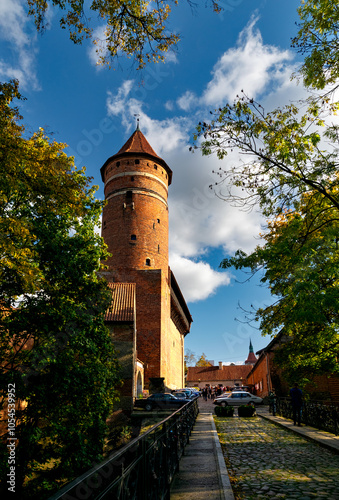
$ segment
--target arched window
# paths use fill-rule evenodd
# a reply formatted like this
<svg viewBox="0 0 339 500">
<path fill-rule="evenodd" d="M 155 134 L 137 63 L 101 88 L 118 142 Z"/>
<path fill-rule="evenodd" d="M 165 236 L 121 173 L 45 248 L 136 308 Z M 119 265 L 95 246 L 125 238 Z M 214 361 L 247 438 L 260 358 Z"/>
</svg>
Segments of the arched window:
<svg viewBox="0 0 339 500">
<path fill-rule="evenodd" d="M 146 266 L 151 266 L 151 261 L 148 257 L 146 260 Z"/>
</svg>

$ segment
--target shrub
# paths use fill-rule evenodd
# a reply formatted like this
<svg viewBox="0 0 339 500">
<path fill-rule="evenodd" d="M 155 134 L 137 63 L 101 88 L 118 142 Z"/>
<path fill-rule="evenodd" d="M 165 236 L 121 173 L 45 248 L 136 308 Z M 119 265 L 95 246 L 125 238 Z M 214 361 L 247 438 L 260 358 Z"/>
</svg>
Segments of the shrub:
<svg viewBox="0 0 339 500">
<path fill-rule="evenodd" d="M 238 407 L 238 416 L 241 417 L 251 417 L 255 415 L 256 413 L 256 411 L 254 405 L 242 405 Z"/>
<path fill-rule="evenodd" d="M 226 406 L 224 407 L 220 406 L 216 406 L 215 410 L 215 414 L 219 417 L 233 417 L 234 412 L 234 408 L 231 406 Z"/>
</svg>

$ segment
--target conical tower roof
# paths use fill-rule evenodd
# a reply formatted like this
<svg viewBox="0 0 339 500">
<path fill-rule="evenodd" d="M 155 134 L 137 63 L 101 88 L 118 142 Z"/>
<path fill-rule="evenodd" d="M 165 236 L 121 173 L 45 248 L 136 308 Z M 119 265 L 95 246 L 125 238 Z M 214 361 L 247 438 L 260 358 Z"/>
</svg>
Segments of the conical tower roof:
<svg viewBox="0 0 339 500">
<path fill-rule="evenodd" d="M 134 156 L 149 157 L 164 167 L 168 175 L 169 183 L 171 185 L 172 171 L 163 159 L 157 155 L 146 139 L 138 127 L 122 147 L 116 154 L 109 158 L 101 168 L 102 179 L 104 182 L 104 171 L 107 164 L 122 157 Z"/>
<path fill-rule="evenodd" d="M 245 360 L 245 365 L 250 364 L 255 364 L 257 360 L 257 359 L 254 353 L 253 346 L 251 341 L 250 339 L 249 352 L 246 362 Z"/>
</svg>

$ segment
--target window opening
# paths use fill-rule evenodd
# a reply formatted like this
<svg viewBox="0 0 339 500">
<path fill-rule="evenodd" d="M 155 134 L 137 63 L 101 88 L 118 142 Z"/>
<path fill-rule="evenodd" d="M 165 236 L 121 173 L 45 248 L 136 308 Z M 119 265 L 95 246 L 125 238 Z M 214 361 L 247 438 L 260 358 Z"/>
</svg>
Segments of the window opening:
<svg viewBox="0 0 339 500">
<path fill-rule="evenodd" d="M 117 169 L 120 165 L 120 161 L 119 160 L 116 164 Z"/>
<path fill-rule="evenodd" d="M 140 164 L 140 160 L 139 159 L 135 159 L 135 164 Z"/>
<path fill-rule="evenodd" d="M 147 258 L 146 261 L 146 266 L 150 266 L 151 264 L 151 262 L 149 258 Z"/>
<path fill-rule="evenodd" d="M 154 164 L 154 169 L 158 170 L 156 169 L 158 168 L 156 164 Z"/>
<path fill-rule="evenodd" d="M 132 191 L 127 191 L 126 194 L 126 198 L 127 200 L 131 200 L 132 198 Z"/>
<path fill-rule="evenodd" d="M 134 242 L 137 238 L 135 234 L 132 234 L 131 236 L 131 240 L 134 240 Z"/>
</svg>

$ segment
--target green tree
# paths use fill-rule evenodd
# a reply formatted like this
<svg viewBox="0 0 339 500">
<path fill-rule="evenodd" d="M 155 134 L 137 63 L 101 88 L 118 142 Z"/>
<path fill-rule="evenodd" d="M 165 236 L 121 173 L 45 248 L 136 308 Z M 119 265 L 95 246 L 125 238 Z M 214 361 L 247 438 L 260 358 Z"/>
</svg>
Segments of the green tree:
<svg viewBox="0 0 339 500">
<path fill-rule="evenodd" d="M 206 355 L 207 354 L 203 353 L 202 354 L 199 358 L 195 365 L 196 367 L 200 367 L 211 366 L 211 365 L 207 359 Z"/>
<path fill-rule="evenodd" d="M 16 401 L 24 401 L 27 406 L 16 410 L 17 424 L 15 434 L 19 441 L 16 450 L 16 491 L 20 498 L 45 498 L 64 481 L 76 476 L 101 458 L 106 429 L 106 419 L 117 396 L 116 387 L 119 381 L 117 363 L 109 333 L 104 324 L 104 313 L 110 300 L 106 283 L 97 277 L 100 261 L 106 257 L 106 251 L 102 240 L 94 231 L 98 224 L 103 204 L 94 198 L 94 189 L 83 171 L 75 168 L 72 160 L 63 151 L 65 145 L 50 141 L 42 130 L 25 139 L 23 126 L 18 124 L 18 109 L 11 104 L 14 98 L 20 98 L 17 81 L 0 85 L 0 173 L 2 181 L 0 195 L 0 235 L 1 274 L 0 301 L 3 310 L 0 319 L 0 383 L 2 408 L 6 407 L 8 387 L 14 387 Z M 8 455 L 7 442 L 3 442 L 1 448 L 2 478 L 8 473 Z"/>
<path fill-rule="evenodd" d="M 288 367 L 289 377 L 308 378 L 314 374 L 327 372 L 338 373 L 339 337 L 339 317 L 338 244 L 339 212 L 329 206 L 326 199 L 320 199 L 319 194 L 313 195 L 307 193 L 295 209 L 280 215 L 269 224 L 268 231 L 263 235 L 264 245 L 259 246 L 249 256 L 238 250 L 235 257 L 223 260 L 222 267 L 250 268 L 253 273 L 263 270 L 262 283 L 268 285 L 275 301 L 272 305 L 256 310 L 256 319 L 259 320 L 262 333 L 273 336 L 282 331 L 288 341 L 274 359 L 283 367 Z M 318 229 L 312 229 L 314 219 L 318 220 Z"/>
<path fill-rule="evenodd" d="M 46 17 L 47 9 L 54 7 L 60 11 L 56 15 L 61 15 L 59 20 L 61 28 L 69 30 L 71 40 L 77 44 L 82 43 L 84 38 L 90 38 L 96 46 L 100 64 L 108 64 L 121 53 L 129 57 L 133 57 L 138 63 L 138 69 L 144 67 L 147 62 L 154 62 L 163 61 L 166 53 L 169 49 L 176 45 L 180 38 L 176 33 L 168 31 L 168 18 L 171 11 L 171 7 L 177 5 L 178 0 L 157 0 L 151 4 L 145 0 L 112 1 L 102 0 L 94 0 L 88 5 L 82 0 L 27 0 L 30 9 L 28 13 L 34 17 L 36 26 L 39 32 L 43 32 L 46 27 Z M 103 39 L 98 38 L 90 21 L 91 15 L 95 15 L 105 23 Z M 217 0 L 211 0 L 212 7 L 216 12 L 220 11 Z"/>
<path fill-rule="evenodd" d="M 339 13 L 339 8 L 338 3 L 330 0 L 306 0 L 298 9 L 300 20 L 299 31 L 296 37 L 292 40 L 292 45 L 305 55 L 304 62 L 301 69 L 301 73 L 304 79 L 305 85 L 320 89 L 325 89 L 329 90 L 328 86 L 332 86 L 337 87 L 337 80 L 339 72 L 339 40 L 338 35 Z"/>
</svg>

